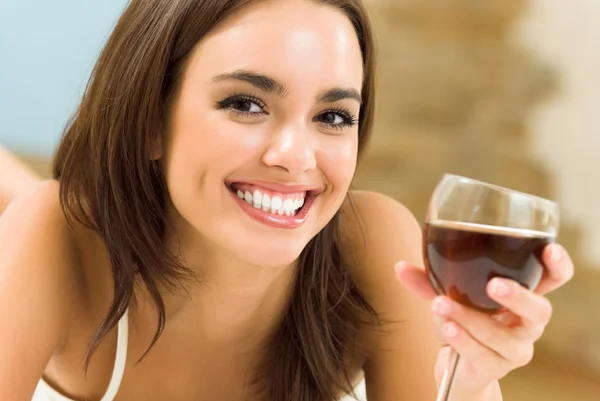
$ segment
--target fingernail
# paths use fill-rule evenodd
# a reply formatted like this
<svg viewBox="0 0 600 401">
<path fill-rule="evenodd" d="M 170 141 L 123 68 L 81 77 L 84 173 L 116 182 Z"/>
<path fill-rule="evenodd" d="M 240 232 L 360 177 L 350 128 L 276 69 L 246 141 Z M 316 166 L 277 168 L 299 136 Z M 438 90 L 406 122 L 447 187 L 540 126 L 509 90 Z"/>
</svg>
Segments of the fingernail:
<svg viewBox="0 0 600 401">
<path fill-rule="evenodd" d="M 446 323 L 448 324 L 445 324 L 443 329 L 444 335 L 448 338 L 455 338 L 458 334 L 458 330 L 455 324 L 451 323 Z"/>
<path fill-rule="evenodd" d="M 434 300 L 433 305 L 433 309 L 436 314 L 441 315 L 446 315 L 450 314 L 451 309 L 451 305 L 450 304 L 446 299 L 439 297 Z"/>
<path fill-rule="evenodd" d="M 494 279 L 492 283 L 492 292 L 496 295 L 501 296 L 505 296 L 509 294 L 510 293 L 510 289 L 508 285 L 502 281 L 498 279 Z"/>
<path fill-rule="evenodd" d="M 550 253 L 550 257 L 552 260 L 557 262 L 561 260 L 562 256 L 562 250 L 560 246 L 558 245 L 551 245 Z"/>
</svg>

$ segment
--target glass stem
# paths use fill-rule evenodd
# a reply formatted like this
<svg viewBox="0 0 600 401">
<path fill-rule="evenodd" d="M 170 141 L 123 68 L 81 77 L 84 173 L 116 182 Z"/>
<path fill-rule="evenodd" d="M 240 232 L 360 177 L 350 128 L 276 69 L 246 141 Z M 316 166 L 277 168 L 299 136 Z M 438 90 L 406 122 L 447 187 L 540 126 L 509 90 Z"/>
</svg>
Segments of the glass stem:
<svg viewBox="0 0 600 401">
<path fill-rule="evenodd" d="M 460 357 L 458 353 L 453 349 L 451 349 L 448 364 L 446 368 L 438 391 L 438 395 L 436 401 L 450 401 L 450 396 L 451 388 L 453 383 L 454 377 L 458 364 Z"/>
</svg>

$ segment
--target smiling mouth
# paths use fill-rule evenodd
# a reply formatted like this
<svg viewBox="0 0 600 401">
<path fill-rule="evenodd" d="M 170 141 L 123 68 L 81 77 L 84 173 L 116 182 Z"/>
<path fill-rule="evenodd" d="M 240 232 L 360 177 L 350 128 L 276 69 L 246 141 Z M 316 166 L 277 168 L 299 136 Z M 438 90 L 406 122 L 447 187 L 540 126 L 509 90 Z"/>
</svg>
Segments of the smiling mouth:
<svg viewBox="0 0 600 401">
<path fill-rule="evenodd" d="M 243 211 L 247 213 L 252 218 L 268 225 L 283 228 L 295 228 L 301 225 L 305 222 L 312 205 L 321 191 L 317 190 L 296 190 L 292 187 L 288 189 L 281 188 L 279 191 L 265 188 L 254 184 L 239 182 L 226 183 L 227 188 Z"/>
</svg>

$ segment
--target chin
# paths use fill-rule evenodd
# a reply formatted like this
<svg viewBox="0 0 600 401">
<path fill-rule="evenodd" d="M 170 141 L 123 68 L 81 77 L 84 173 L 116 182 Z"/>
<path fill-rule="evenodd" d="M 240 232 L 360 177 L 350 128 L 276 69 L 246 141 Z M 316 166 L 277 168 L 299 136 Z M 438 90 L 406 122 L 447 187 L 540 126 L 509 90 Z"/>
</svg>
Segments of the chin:
<svg viewBox="0 0 600 401">
<path fill-rule="evenodd" d="M 288 266 L 297 261 L 310 239 L 301 240 L 298 238 L 290 238 L 290 236 L 286 236 L 287 238 L 263 238 L 259 236 L 250 237 L 248 242 L 234 247 L 238 249 L 238 256 L 251 265 L 269 268 L 279 268 Z"/>
<path fill-rule="evenodd" d="M 268 253 L 264 252 L 262 253 L 258 252 L 254 252 L 250 255 L 246 255 L 246 260 L 253 265 L 268 268 L 280 268 L 289 266 L 295 263 L 298 259 L 300 255 L 302 250 L 294 252 L 294 251 L 289 252 L 283 251 L 272 253 L 270 249 Z"/>
</svg>

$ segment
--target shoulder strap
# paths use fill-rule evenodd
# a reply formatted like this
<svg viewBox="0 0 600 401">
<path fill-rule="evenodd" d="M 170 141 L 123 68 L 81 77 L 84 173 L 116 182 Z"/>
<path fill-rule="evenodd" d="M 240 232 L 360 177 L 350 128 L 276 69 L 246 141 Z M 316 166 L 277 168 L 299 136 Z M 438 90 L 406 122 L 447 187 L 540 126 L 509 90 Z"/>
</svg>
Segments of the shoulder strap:
<svg viewBox="0 0 600 401">
<path fill-rule="evenodd" d="M 118 333 L 115 362 L 110 382 L 106 392 L 100 401 L 113 401 L 117 393 L 122 380 L 125 368 L 128 343 L 128 309 L 119 321 L 117 329 Z M 42 378 L 39 382 L 36 391 L 36 397 L 39 390 L 48 395 L 52 401 L 73 401 L 60 393 L 50 385 Z M 34 401 L 36 398 L 34 395 Z"/>
<path fill-rule="evenodd" d="M 126 362 L 128 343 L 128 308 L 118 323 L 118 335 L 115 360 L 112 376 L 106 392 L 100 401 L 112 401 L 116 396 L 124 374 Z"/>
</svg>

